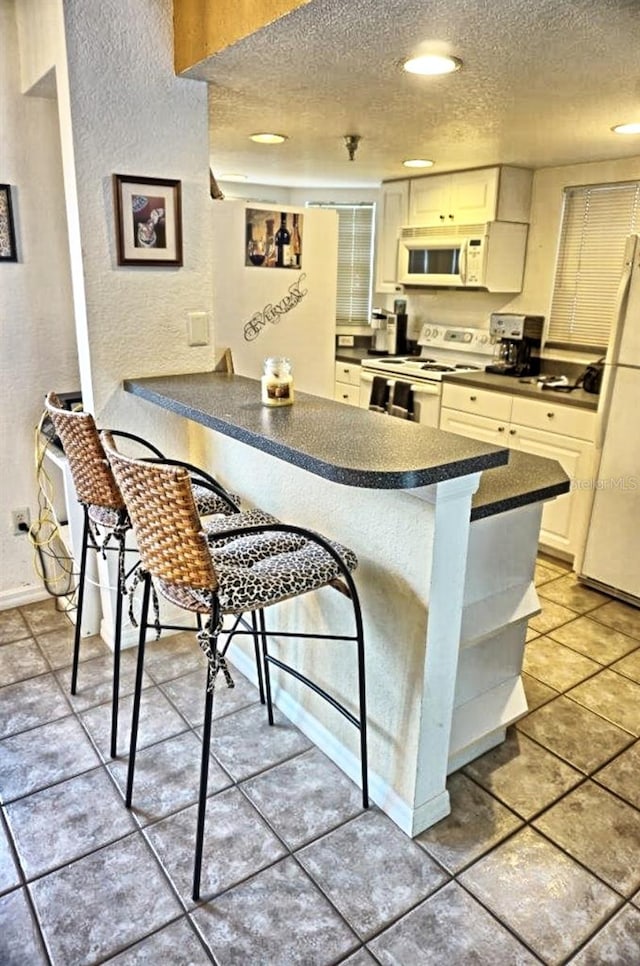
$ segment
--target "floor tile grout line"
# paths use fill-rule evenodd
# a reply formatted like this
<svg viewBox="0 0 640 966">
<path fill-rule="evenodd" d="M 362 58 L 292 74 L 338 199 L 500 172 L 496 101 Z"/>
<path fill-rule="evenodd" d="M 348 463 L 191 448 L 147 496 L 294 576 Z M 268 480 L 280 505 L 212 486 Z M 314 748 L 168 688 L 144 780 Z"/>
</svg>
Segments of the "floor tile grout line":
<svg viewBox="0 0 640 966">
<path fill-rule="evenodd" d="M 545 966 L 549 966 L 548 962 L 539 954 L 534 949 L 514 927 L 500 917 L 501 916 L 475 894 L 462 882 L 458 880 L 458 875 L 462 875 L 462 871 L 454 877 L 454 880 L 459 887 L 476 902 L 504 929 L 515 938 L 517 942 L 533 955 L 535 959 Z"/>
</svg>

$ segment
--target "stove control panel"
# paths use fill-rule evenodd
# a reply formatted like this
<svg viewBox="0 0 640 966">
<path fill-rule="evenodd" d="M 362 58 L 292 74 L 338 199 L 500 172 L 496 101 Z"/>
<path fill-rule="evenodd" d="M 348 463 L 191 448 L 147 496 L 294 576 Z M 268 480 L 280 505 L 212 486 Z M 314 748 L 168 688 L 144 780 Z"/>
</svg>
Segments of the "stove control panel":
<svg viewBox="0 0 640 966">
<path fill-rule="evenodd" d="M 492 355 L 493 347 L 488 331 L 478 329 L 430 324 L 426 323 L 422 327 L 418 341 L 419 344 L 433 349 L 440 348 L 470 352 L 486 355 Z"/>
</svg>

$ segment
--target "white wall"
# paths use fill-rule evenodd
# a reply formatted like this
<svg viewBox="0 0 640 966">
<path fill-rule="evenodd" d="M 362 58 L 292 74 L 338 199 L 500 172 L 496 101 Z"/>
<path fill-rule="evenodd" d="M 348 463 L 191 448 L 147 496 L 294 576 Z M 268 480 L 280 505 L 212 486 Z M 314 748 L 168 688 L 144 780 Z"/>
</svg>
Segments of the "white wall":
<svg viewBox="0 0 640 966">
<path fill-rule="evenodd" d="M 42 586 L 33 569 L 33 551 L 27 536 L 13 536 L 10 510 L 28 505 L 33 519 L 37 513 L 34 461 L 34 430 L 40 418 L 45 393 L 52 388 L 62 391 L 77 389 L 80 385 L 75 344 L 66 222 L 56 100 L 21 95 L 16 20 L 13 0 L 0 0 L 0 181 L 12 184 L 19 262 L 0 264 L 0 438 L 3 450 L 0 477 L 0 609 L 9 601 L 26 601 L 41 593 Z M 55 87 L 52 77 L 48 87 Z"/>
<path fill-rule="evenodd" d="M 0 0 L 0 41 L 2 128 L 2 177 L 18 186 L 18 209 L 23 260 L 17 266 L 1 265 L 2 288 L 3 441 L 12 458 L 3 462 L 2 567 L 0 607 L 17 604 L 20 588 L 41 593 L 42 585 L 31 569 L 28 541 L 8 535 L 10 508 L 30 503 L 35 513 L 32 460 L 33 430 L 47 389 L 76 388 L 81 378 L 83 394 L 102 423 L 116 424 L 150 436 L 176 456 L 188 451 L 188 434 L 182 423 L 141 417 L 132 401 L 123 408 L 120 384 L 125 376 L 212 369 L 215 348 L 187 346 L 186 313 L 190 310 L 211 312 L 213 297 L 210 269 L 210 213 L 206 84 L 174 77 L 172 61 L 172 0 L 20 0 L 24 80 L 42 90 L 54 66 L 59 103 L 29 98 L 19 93 L 18 41 L 11 0 Z M 178 179 L 182 184 L 184 268 L 117 267 L 111 176 L 115 173 Z"/>
</svg>

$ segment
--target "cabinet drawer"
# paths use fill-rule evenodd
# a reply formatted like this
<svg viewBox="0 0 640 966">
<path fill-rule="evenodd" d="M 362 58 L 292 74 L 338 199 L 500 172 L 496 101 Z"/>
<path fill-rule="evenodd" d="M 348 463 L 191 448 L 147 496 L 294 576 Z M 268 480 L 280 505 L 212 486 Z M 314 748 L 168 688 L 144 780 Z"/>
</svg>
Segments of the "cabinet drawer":
<svg viewBox="0 0 640 966">
<path fill-rule="evenodd" d="M 500 420 L 509 421 L 511 417 L 512 399 L 511 395 L 477 389 L 472 387 L 447 384 L 443 384 L 442 405 L 447 407 L 481 415 Z"/>
<path fill-rule="evenodd" d="M 361 368 L 359 364 L 355 363 L 351 363 L 335 362 L 335 378 L 336 382 L 346 383 L 355 386 L 359 386 Z"/>
<path fill-rule="evenodd" d="M 590 441 L 595 440 L 597 413 L 557 403 L 550 403 L 524 398 L 514 397 L 511 418 L 512 422 L 534 428 Z"/>
<path fill-rule="evenodd" d="M 344 383 L 336 382 L 334 389 L 334 400 L 355 406 L 359 405 L 359 386 L 351 385 Z"/>
</svg>

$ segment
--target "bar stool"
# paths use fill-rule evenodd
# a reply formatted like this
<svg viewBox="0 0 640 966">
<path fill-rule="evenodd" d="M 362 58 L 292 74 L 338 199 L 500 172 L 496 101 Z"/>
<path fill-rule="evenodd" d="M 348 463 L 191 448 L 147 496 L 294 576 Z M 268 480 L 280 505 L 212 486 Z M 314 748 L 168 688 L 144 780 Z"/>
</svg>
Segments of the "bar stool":
<svg viewBox="0 0 640 966">
<path fill-rule="evenodd" d="M 70 694 L 76 695 L 81 635 L 81 626 L 86 582 L 87 554 L 90 548 L 105 554 L 114 551 L 118 553 L 118 569 L 114 631 L 113 680 L 110 755 L 115 758 L 117 750 L 118 707 L 123 606 L 127 577 L 125 564 L 126 536 L 131 527 L 125 504 L 106 457 L 93 416 L 86 412 L 65 410 L 55 392 L 50 392 L 46 398 L 45 408 L 61 441 L 79 501 L 84 511 L 83 530 L 80 551 L 80 566 Z M 204 471 L 181 461 L 169 460 L 172 464 L 184 467 L 191 476 L 195 498 L 201 515 L 218 514 L 233 515 L 250 523 L 262 521 L 264 515 L 256 517 L 257 511 L 248 511 L 248 517 L 239 511 L 238 498 L 227 493 L 216 480 Z M 131 433 L 112 431 L 114 435 L 132 441 L 155 459 L 166 460 L 161 451 L 152 444 Z M 260 677 L 261 700 L 264 696 Z"/>
<path fill-rule="evenodd" d="M 144 658 L 145 630 L 152 580 L 160 594 L 177 606 L 206 617 L 206 624 L 197 637 L 208 659 L 193 885 L 193 900 L 199 900 L 207 791 L 213 696 L 217 673 L 222 672 L 229 686 L 234 686 L 225 659 L 228 639 L 223 650 L 217 648 L 224 615 L 258 614 L 263 657 L 269 724 L 274 724 L 269 669 L 271 664 L 286 672 L 324 698 L 359 730 L 363 807 L 368 808 L 366 708 L 363 623 L 360 604 L 352 573 L 358 564 L 354 552 L 312 531 L 280 522 L 222 531 L 218 536 L 204 534 L 189 478 L 184 468 L 140 461 L 123 455 L 116 450 L 112 436 L 105 432 L 100 435 L 116 480 L 124 498 L 138 545 L 145 576 L 133 710 L 126 804 L 131 807 Z M 358 711 L 357 715 L 300 671 L 269 653 L 263 609 L 269 606 L 330 585 L 344 594 L 351 601 L 355 631 L 351 636 L 273 631 L 278 637 L 351 641 L 357 644 L 358 689 Z"/>
</svg>

